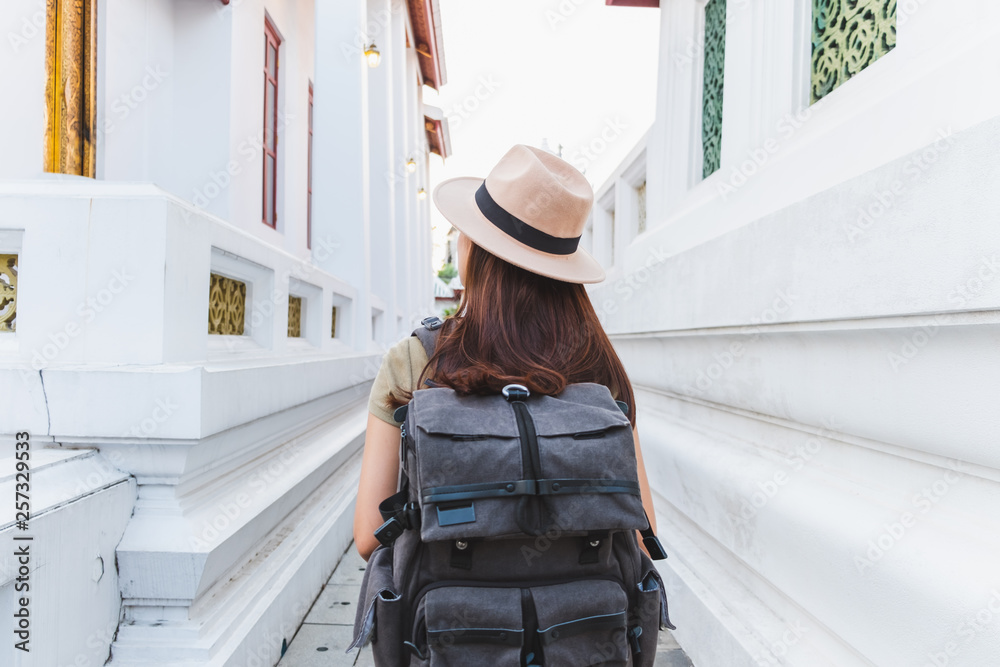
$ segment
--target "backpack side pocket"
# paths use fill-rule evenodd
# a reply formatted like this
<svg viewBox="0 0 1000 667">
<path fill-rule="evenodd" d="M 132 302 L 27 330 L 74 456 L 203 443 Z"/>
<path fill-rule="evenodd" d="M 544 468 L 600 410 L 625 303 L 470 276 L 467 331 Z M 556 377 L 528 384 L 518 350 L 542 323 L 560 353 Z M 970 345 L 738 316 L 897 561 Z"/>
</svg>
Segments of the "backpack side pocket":
<svg viewBox="0 0 1000 667">
<path fill-rule="evenodd" d="M 665 588 L 662 579 L 652 562 L 645 553 L 640 552 L 642 576 L 637 585 L 638 591 L 636 601 L 637 606 L 632 612 L 633 623 L 642 630 L 637 639 L 641 650 L 635 657 L 635 666 L 640 667 L 652 666 L 656 654 L 659 629 L 675 629 L 669 618 Z"/>
<path fill-rule="evenodd" d="M 402 658 L 402 620 L 403 602 L 402 597 L 393 584 L 392 571 L 392 549 L 380 545 L 370 557 L 363 579 L 354 625 L 354 639 L 346 652 L 371 644 L 376 664 L 393 665 L 399 664 Z"/>
</svg>

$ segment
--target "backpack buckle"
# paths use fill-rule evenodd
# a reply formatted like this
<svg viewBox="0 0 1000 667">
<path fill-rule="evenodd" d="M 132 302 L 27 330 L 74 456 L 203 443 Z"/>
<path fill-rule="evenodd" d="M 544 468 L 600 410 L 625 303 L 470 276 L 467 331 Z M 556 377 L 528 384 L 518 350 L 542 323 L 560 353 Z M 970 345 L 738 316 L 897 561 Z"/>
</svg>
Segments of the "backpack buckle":
<svg viewBox="0 0 1000 667">
<path fill-rule="evenodd" d="M 502 388 L 501 392 L 502 394 L 508 402 L 527 399 L 530 395 L 530 391 L 524 385 L 518 384 L 508 384 Z"/>
<path fill-rule="evenodd" d="M 439 328 L 443 325 L 443 321 L 437 316 L 430 316 L 421 320 L 421 324 L 429 330 L 435 330 Z"/>
<path fill-rule="evenodd" d="M 374 535 L 381 544 L 390 548 L 395 541 L 402 533 L 404 529 L 401 522 L 397 517 L 393 517 L 381 525 L 378 529 L 374 531 Z"/>
<path fill-rule="evenodd" d="M 649 553 L 650 559 L 653 560 L 662 560 L 667 558 L 667 554 L 657 536 L 653 535 L 643 536 L 643 543 Z"/>
</svg>

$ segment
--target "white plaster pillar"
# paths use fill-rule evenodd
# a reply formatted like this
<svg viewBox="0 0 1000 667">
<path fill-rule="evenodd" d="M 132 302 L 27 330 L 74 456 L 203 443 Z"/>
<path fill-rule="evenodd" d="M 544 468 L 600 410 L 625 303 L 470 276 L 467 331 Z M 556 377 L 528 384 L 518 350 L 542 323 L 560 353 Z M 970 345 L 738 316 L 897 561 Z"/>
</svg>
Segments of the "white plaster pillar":
<svg viewBox="0 0 1000 667">
<path fill-rule="evenodd" d="M 691 129 L 697 127 L 700 133 L 700 89 L 692 97 L 692 92 L 701 80 L 696 74 L 701 71 L 704 56 L 702 26 L 703 0 L 683 0 L 678 2 L 660 3 L 661 30 L 656 118 L 649 136 L 647 159 L 647 182 L 653 185 L 647 189 L 647 224 L 652 227 L 669 215 L 686 194 L 694 178 L 691 166 L 694 147 L 700 144 L 700 138 Z"/>
<path fill-rule="evenodd" d="M 370 259 L 371 290 L 385 305 L 378 343 L 386 344 L 393 340 L 395 328 L 395 268 L 394 208 L 395 173 L 394 168 L 395 144 L 393 115 L 394 103 L 393 78 L 394 52 L 406 42 L 397 43 L 393 36 L 393 24 L 401 21 L 401 17 L 391 12 L 391 0 L 368 0 L 368 37 L 375 42 L 382 54 L 380 65 L 368 71 L 368 93 L 370 196 L 371 244 L 369 249 Z"/>
<path fill-rule="evenodd" d="M 414 305 L 410 292 L 413 265 L 412 261 L 413 251 L 410 230 L 413 223 L 411 212 L 414 200 L 413 183 L 417 175 L 406 171 L 405 163 L 409 158 L 417 159 L 413 146 L 413 133 L 410 126 L 409 99 L 416 84 L 408 75 L 406 40 L 406 7 L 403 0 L 392 0 L 393 21 L 391 39 L 393 46 L 390 56 L 392 60 L 393 110 L 392 124 L 394 137 L 393 173 L 396 177 L 393 193 L 395 204 L 393 212 L 395 244 L 394 251 L 396 314 L 403 317 L 402 331 L 395 331 L 398 337 L 409 332 L 414 314 Z"/>
<path fill-rule="evenodd" d="M 372 338 L 370 296 L 370 239 L 368 89 L 368 68 L 357 42 L 358 31 L 364 35 L 367 16 L 365 0 L 344 0 L 337 2 L 316 2 L 315 7 L 316 58 L 314 88 L 313 182 L 313 261 L 321 268 L 345 280 L 357 289 L 346 324 L 349 344 L 359 351 L 367 350 Z"/>
<path fill-rule="evenodd" d="M 410 278 L 409 289 L 409 299 L 412 309 L 420 318 L 425 308 L 419 297 L 423 283 L 420 272 L 420 259 L 423 249 L 422 226 L 425 222 L 420 214 L 421 207 L 416 194 L 420 187 L 428 188 L 426 181 L 426 155 L 427 149 L 422 115 L 421 88 L 417 59 L 419 56 L 413 50 L 407 53 L 407 76 L 409 80 L 406 119 L 412 133 L 411 150 L 418 169 L 410 177 L 407 191 L 410 232 L 410 243 L 408 250 Z"/>
</svg>

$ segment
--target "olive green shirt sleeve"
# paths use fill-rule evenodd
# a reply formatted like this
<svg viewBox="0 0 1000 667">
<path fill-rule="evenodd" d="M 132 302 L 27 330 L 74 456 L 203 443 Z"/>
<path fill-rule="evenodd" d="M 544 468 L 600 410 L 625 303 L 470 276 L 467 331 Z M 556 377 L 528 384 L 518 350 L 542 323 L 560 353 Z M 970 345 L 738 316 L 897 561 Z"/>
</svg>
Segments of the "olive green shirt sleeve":
<svg viewBox="0 0 1000 667">
<path fill-rule="evenodd" d="M 394 410 L 389 403 L 390 392 L 394 389 L 401 388 L 412 392 L 417 389 L 416 384 L 428 358 L 421 342 L 417 337 L 411 335 L 397 342 L 387 350 L 374 380 L 369 400 L 369 412 L 378 418 L 394 426 L 401 424 L 392 418 Z"/>
</svg>

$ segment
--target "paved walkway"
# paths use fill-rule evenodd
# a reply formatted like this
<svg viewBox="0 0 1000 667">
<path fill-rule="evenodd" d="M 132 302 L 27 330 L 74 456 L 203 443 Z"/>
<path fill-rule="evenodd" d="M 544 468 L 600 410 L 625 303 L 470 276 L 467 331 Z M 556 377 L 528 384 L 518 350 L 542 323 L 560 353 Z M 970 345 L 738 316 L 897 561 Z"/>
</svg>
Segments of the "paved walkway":
<svg viewBox="0 0 1000 667">
<path fill-rule="evenodd" d="M 365 564 L 356 551 L 352 543 L 333 574 L 320 593 L 277 667 L 374 667 L 369 647 L 346 655 L 343 650 L 351 643 L 356 602 L 359 595 Z M 667 629 L 660 632 L 660 639 L 655 663 L 656 667 L 693 667 L 691 662 L 677 644 Z"/>
</svg>

